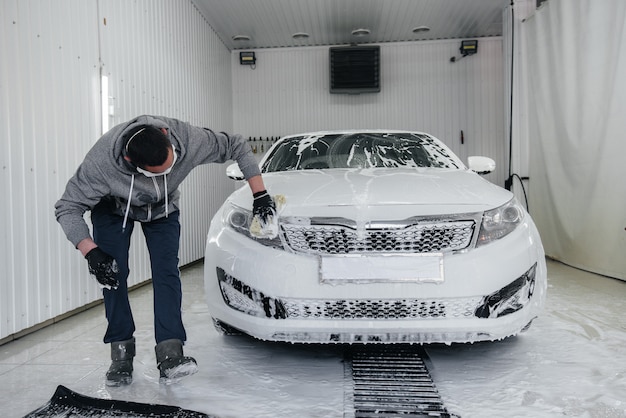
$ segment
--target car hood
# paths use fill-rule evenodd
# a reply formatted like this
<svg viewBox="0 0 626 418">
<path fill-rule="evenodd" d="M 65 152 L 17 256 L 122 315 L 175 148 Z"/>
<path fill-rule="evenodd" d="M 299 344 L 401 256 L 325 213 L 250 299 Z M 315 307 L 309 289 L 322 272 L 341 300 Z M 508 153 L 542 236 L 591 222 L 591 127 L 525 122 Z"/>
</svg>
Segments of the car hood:
<svg viewBox="0 0 626 418">
<path fill-rule="evenodd" d="M 263 174 L 264 183 L 271 195 L 284 195 L 286 204 L 283 209 L 283 215 L 330 216 L 348 216 L 355 211 L 363 213 L 368 212 L 377 219 L 389 218 L 398 219 L 402 211 L 412 216 L 478 212 L 498 207 L 514 197 L 511 193 L 487 181 L 474 172 L 466 170 L 431 168 L 408 169 L 398 168 L 371 168 L 369 169 L 339 169 L 309 170 L 267 173 Z M 251 209 L 252 203 L 249 188 L 246 186 L 234 193 L 230 199 L 234 204 Z"/>
</svg>

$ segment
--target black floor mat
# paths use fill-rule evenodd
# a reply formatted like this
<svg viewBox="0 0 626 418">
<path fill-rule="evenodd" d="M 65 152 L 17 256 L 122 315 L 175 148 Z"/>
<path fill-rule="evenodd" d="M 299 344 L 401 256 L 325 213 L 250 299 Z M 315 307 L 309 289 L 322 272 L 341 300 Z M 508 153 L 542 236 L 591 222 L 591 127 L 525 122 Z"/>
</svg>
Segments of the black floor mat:
<svg viewBox="0 0 626 418">
<path fill-rule="evenodd" d="M 60 385 L 49 402 L 40 408 L 28 414 L 23 418 L 47 417 L 51 418 L 97 417 L 119 417 L 184 418 L 216 418 L 202 413 L 182 409 L 175 406 L 148 404 L 125 401 L 93 398 L 78 394 L 65 387 Z"/>
</svg>

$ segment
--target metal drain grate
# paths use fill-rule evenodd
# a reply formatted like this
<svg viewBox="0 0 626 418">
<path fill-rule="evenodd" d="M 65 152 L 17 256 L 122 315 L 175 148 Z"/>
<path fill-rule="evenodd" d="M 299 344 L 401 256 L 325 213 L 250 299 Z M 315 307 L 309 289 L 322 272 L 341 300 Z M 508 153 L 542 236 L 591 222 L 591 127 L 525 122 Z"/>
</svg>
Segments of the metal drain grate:
<svg viewBox="0 0 626 418">
<path fill-rule="evenodd" d="M 422 358 L 426 355 L 422 348 L 412 347 L 408 348 L 388 347 L 362 348 L 353 348 L 345 355 L 346 379 L 346 399 L 345 418 L 394 417 L 427 417 L 458 418 L 458 416 L 449 413 L 445 407 Z"/>
</svg>

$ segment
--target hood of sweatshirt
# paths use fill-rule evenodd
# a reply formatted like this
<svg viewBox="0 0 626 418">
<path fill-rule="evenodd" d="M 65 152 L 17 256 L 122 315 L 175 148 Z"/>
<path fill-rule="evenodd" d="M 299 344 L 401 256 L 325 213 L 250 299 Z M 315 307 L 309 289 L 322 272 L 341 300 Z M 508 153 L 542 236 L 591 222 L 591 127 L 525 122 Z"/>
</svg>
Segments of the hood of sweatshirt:
<svg viewBox="0 0 626 418">
<path fill-rule="evenodd" d="M 113 139 L 110 151 L 109 158 L 112 164 L 118 167 L 121 172 L 128 175 L 137 174 L 138 172 L 135 165 L 125 160 L 126 153 L 125 150 L 128 137 L 128 133 L 132 131 L 135 127 L 143 125 L 150 125 L 162 129 L 166 129 L 168 138 L 177 151 L 180 157 L 186 152 L 185 148 L 170 127 L 164 120 L 152 116 L 144 115 L 131 120 L 125 124 L 119 125 L 107 133 L 112 135 Z"/>
</svg>

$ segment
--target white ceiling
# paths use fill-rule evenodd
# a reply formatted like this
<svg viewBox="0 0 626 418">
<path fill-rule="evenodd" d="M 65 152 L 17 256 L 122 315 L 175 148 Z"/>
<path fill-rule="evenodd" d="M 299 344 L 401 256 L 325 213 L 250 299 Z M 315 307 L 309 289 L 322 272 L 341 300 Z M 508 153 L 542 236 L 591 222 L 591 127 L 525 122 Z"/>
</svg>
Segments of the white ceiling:
<svg viewBox="0 0 626 418">
<path fill-rule="evenodd" d="M 373 43 L 484 37 L 502 35 L 503 10 L 512 0 L 192 0 L 229 49 L 244 49 L 348 44 L 353 43 Z M 359 37 L 352 35 L 352 31 L 360 28 L 370 29 L 369 35 Z M 292 35 L 299 32 L 309 33 L 309 38 L 302 40 L 294 39 Z M 416 34 L 412 30 L 419 26 L 429 26 L 431 31 Z M 250 41 L 235 41 L 231 38 L 236 35 L 246 35 L 250 37 Z"/>
</svg>

